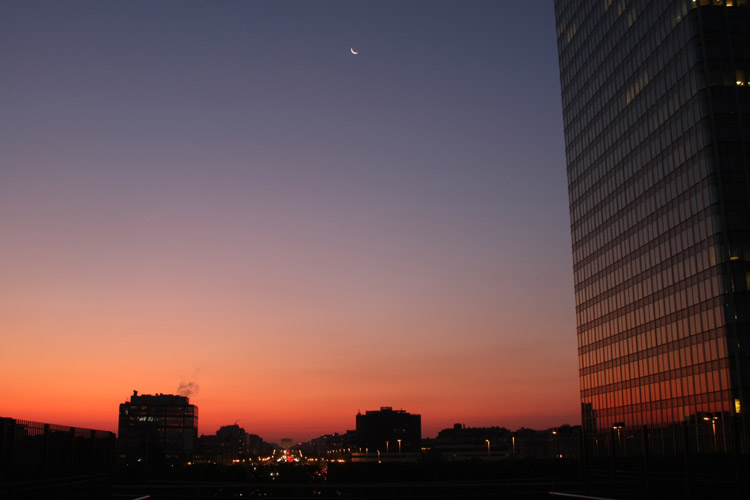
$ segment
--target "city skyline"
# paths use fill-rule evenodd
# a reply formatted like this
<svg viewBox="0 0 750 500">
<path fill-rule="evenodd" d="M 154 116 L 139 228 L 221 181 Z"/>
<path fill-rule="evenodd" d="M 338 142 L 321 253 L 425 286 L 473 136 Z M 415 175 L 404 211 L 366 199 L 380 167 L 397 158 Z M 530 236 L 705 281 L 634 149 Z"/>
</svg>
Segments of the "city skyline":
<svg viewBox="0 0 750 500">
<path fill-rule="evenodd" d="M 287 436 L 299 441 L 352 427 L 357 411 L 388 406 L 421 413 L 423 433 L 429 436 L 458 422 L 472 426 L 543 427 L 580 423 L 572 264 L 553 2 L 514 4 L 487 1 L 339 2 L 20 2 L 0 4 L 0 55 L 7 75 L 0 84 L 0 232 L 0 319 L 5 347 L 0 354 L 0 415 L 115 431 L 118 405 L 135 389 L 144 394 L 176 393 L 182 384 L 200 388 L 189 397 L 201 410 L 199 433 L 208 435 L 233 422 L 272 441 Z"/>
</svg>

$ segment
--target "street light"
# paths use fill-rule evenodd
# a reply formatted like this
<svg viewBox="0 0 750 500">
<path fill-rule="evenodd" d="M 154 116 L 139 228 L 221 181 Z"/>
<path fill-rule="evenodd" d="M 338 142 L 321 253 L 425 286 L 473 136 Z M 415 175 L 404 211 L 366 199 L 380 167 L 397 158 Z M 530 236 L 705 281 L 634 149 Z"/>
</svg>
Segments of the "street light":
<svg viewBox="0 0 750 500">
<path fill-rule="evenodd" d="M 512 455 L 515 460 L 515 435 L 513 432 L 512 437 Z"/>
<path fill-rule="evenodd" d="M 616 446 L 620 448 L 621 434 L 621 430 L 625 427 L 625 423 L 623 422 L 615 422 L 613 425 L 612 429 L 617 432 L 617 441 Z M 613 450 L 613 458 L 614 456 L 615 445 L 614 440 L 614 434 L 612 437 L 613 444 L 612 442 Z"/>
<path fill-rule="evenodd" d="M 559 458 L 559 443 L 557 439 L 558 432 L 555 428 L 555 430 L 552 430 L 552 436 L 553 434 L 552 440 L 554 444 L 554 456 L 555 458 Z"/>
<path fill-rule="evenodd" d="M 490 449 L 490 439 L 486 439 L 487 447 L 487 454 L 488 458 L 489 458 L 491 454 Z"/>
<path fill-rule="evenodd" d="M 386 452 L 388 455 L 389 451 L 389 441 L 386 441 Z"/>
<path fill-rule="evenodd" d="M 401 439 L 397 439 L 398 445 L 399 455 L 401 455 L 401 444 L 402 440 Z"/>
<path fill-rule="evenodd" d="M 716 421 L 719 417 L 717 415 L 713 415 L 709 414 L 709 416 L 707 416 L 703 417 L 704 421 L 710 421 L 712 425 L 713 440 L 714 448 L 714 452 L 718 451 L 717 450 L 716 426 Z"/>
</svg>

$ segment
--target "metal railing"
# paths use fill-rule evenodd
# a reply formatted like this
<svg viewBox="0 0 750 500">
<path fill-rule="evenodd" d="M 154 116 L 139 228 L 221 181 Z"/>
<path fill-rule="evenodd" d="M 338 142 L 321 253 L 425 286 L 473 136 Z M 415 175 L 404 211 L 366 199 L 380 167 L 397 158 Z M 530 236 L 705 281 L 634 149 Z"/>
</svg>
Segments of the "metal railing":
<svg viewBox="0 0 750 500">
<path fill-rule="evenodd" d="M 115 433 L 0 417 L 0 498 L 10 499 L 82 498 L 100 496 L 111 488 L 115 442 Z"/>
</svg>

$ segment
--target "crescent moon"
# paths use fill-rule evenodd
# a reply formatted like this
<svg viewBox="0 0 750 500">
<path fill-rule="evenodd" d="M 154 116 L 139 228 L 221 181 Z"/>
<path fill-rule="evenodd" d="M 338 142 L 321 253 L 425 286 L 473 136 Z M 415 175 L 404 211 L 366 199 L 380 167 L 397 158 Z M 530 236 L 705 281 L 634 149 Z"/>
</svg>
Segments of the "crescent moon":
<svg viewBox="0 0 750 500">
<path fill-rule="evenodd" d="M 350 48 L 352 54 L 356 55 L 359 53 L 356 51 L 352 48 Z"/>
</svg>

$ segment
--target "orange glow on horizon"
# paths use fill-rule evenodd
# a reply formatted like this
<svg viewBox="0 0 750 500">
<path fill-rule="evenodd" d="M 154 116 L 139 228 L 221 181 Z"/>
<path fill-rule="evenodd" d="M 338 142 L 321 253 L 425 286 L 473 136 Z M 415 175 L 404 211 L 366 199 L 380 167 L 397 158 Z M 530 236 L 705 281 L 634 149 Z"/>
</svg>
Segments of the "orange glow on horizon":
<svg viewBox="0 0 750 500">
<path fill-rule="evenodd" d="M 391 405 L 422 416 L 425 437 L 459 422 L 474 426 L 541 427 L 579 422 L 574 338 L 558 334 L 557 313 L 551 306 L 550 317 L 521 317 L 512 310 L 522 306 L 509 294 L 503 310 L 496 307 L 501 290 L 473 291 L 471 302 L 462 301 L 466 288 L 458 281 L 454 290 L 435 291 L 429 282 L 407 302 L 398 294 L 376 296 L 378 302 L 366 308 L 333 290 L 327 296 L 300 294 L 293 314 L 282 306 L 284 297 L 267 297 L 256 304 L 213 300 L 214 291 L 195 285 L 139 290 L 138 279 L 122 274 L 117 292 L 93 298 L 96 290 L 51 291 L 54 295 L 37 297 L 44 314 L 35 314 L 26 294 L 2 294 L 2 312 L 7 335 L 0 358 L 0 416 L 116 431 L 118 406 L 136 390 L 141 394 L 176 393 L 180 383 L 194 382 L 201 389 L 190 398 L 199 409 L 199 433 L 208 434 L 236 421 L 248 431 L 271 441 L 289 435 L 297 441 L 354 428 L 355 413 Z M 472 332 L 471 336 L 456 335 L 464 331 Z"/>
<path fill-rule="evenodd" d="M 118 407 L 133 394 L 177 393 L 179 385 L 192 382 L 200 388 L 190 398 L 199 410 L 199 434 L 209 434 L 233 422 L 271 442 L 287 436 L 299 441 L 354 428 L 356 412 L 390 406 L 421 414 L 425 437 L 458 422 L 471 426 L 545 427 L 580 421 L 575 311 L 560 92 L 553 8 L 538 2 L 435 3 L 429 22 L 410 2 L 355 2 L 345 8 L 314 2 L 193 2 L 176 16 L 170 2 L 91 2 L 46 2 L 41 18 L 35 2 L 3 2 L 2 11 L 3 132 L 0 136 L 0 416 L 117 431 Z M 476 46 L 513 47 L 491 65 Z M 170 19 L 169 36 L 164 37 L 164 18 Z"/>
</svg>

